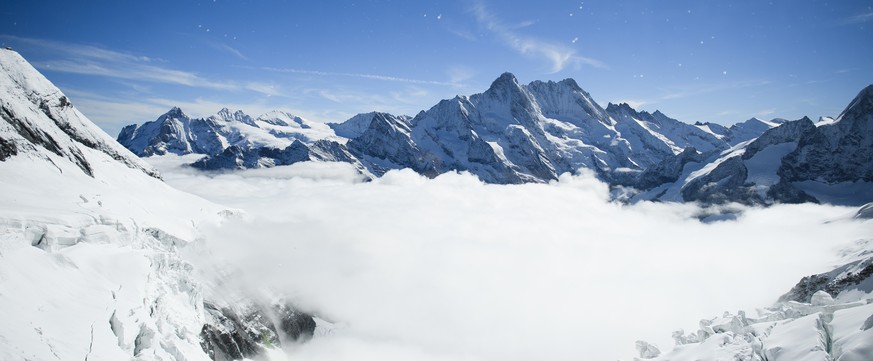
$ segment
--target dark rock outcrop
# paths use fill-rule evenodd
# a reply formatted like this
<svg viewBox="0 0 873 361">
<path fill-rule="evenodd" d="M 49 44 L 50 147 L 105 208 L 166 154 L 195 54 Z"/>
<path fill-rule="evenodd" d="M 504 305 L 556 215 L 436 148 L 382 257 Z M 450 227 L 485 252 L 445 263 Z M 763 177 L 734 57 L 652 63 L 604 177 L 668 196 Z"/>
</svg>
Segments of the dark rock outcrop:
<svg viewBox="0 0 873 361">
<path fill-rule="evenodd" d="M 779 174 L 785 181 L 794 182 L 813 180 L 831 184 L 843 182 L 873 181 L 873 84 L 860 92 L 834 123 L 820 126 L 802 136 L 796 150 L 785 157 L 779 170 Z"/>
<path fill-rule="evenodd" d="M 263 353 L 265 348 L 278 348 L 291 342 L 299 342 L 308 340 L 313 335 L 316 325 L 313 317 L 297 310 L 286 304 L 278 304 L 267 307 L 259 306 L 251 306 L 243 312 L 237 312 L 228 308 L 220 308 L 208 303 L 204 303 L 207 319 L 206 324 L 202 327 L 200 335 L 202 349 L 212 360 L 219 361 L 239 360 L 245 358 L 253 358 Z"/>
<path fill-rule="evenodd" d="M 865 292 L 873 291 L 873 282 L 869 281 L 873 275 L 873 258 L 869 258 L 864 260 L 849 263 L 829 272 L 803 277 L 790 291 L 779 298 L 779 301 L 793 301 L 809 303 L 812 296 L 815 292 L 823 290 L 831 295 L 835 296 L 847 290 L 858 288 Z"/>
<path fill-rule="evenodd" d="M 632 184 L 635 187 L 642 190 L 649 190 L 662 184 L 676 182 L 681 175 L 686 164 L 691 163 L 700 163 L 705 159 L 704 155 L 697 152 L 696 148 L 690 147 L 685 149 L 679 154 L 666 158 L 662 161 L 648 168 L 641 173 Z"/>
<path fill-rule="evenodd" d="M 697 201 L 709 204 L 721 204 L 731 202 L 736 202 L 748 204 L 760 204 L 765 202 L 746 180 L 748 171 L 739 155 L 725 160 L 708 173 L 692 180 L 682 190 L 682 196 L 685 201 Z"/>
</svg>

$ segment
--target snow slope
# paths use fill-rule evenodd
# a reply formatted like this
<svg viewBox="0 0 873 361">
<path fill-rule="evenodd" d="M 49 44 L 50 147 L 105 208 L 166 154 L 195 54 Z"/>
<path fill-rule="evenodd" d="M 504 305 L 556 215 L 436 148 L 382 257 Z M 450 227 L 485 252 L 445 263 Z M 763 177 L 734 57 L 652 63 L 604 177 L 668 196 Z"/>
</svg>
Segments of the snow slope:
<svg viewBox="0 0 873 361">
<path fill-rule="evenodd" d="M 197 224 L 220 222 L 230 211 L 195 196 L 175 190 L 161 181 L 156 170 L 116 143 L 77 111 L 62 93 L 15 52 L 0 49 L 0 105 L 3 115 L 0 124 L 0 141 L 5 149 L 0 166 L 0 264 L 0 309 L 6 310 L 0 330 L 0 360 L 34 359 L 86 359 L 90 360 L 149 359 L 207 359 L 199 346 L 199 328 L 202 322 L 200 293 L 191 282 L 190 268 L 174 251 L 197 236 Z"/>
<path fill-rule="evenodd" d="M 234 337 L 257 328 L 260 344 L 267 340 L 278 346 L 281 339 L 296 339 L 314 330 L 314 319 L 283 305 L 260 308 L 258 300 L 238 299 L 231 305 L 210 291 L 179 252 L 200 237 L 200 227 L 218 225 L 229 217 L 241 217 L 240 213 L 167 186 L 154 169 L 115 142 L 77 111 L 62 93 L 14 51 L 0 49 L 0 150 L 0 274 L 0 360 L 217 360 L 245 346 L 247 351 L 237 358 L 255 356 L 264 346 Z M 228 324 L 227 319 L 247 320 Z M 262 315 L 269 311 L 274 320 Z"/>
<path fill-rule="evenodd" d="M 845 264 L 827 273 L 806 277 L 777 303 L 770 307 L 758 309 L 754 318 L 742 311 L 725 312 L 723 316 L 700 320 L 698 330 L 689 333 L 679 330 L 673 332 L 675 347 L 670 351 L 662 354 L 655 346 L 643 341 L 637 342 L 637 348 L 642 359 L 680 361 L 737 360 L 760 361 L 788 360 L 793 361 L 855 361 L 870 360 L 873 355 L 873 277 L 873 258 L 870 254 L 871 240 L 860 240 L 853 246 L 844 250 L 841 262 Z"/>
</svg>

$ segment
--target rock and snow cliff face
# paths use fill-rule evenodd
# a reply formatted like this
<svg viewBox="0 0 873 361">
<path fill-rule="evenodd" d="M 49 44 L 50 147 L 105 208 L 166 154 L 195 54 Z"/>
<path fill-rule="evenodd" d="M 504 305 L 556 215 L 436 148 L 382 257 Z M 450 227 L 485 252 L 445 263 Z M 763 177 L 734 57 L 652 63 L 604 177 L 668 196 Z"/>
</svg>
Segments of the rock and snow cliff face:
<svg viewBox="0 0 873 361">
<path fill-rule="evenodd" d="M 784 158 L 778 172 L 784 181 L 822 201 L 858 205 L 873 201 L 873 84 L 861 91 L 835 120 L 804 133 L 797 139 L 798 147 Z"/>
<path fill-rule="evenodd" d="M 836 120 L 815 124 L 808 118 L 792 121 L 779 120 L 779 125 L 721 152 L 711 152 L 699 155 L 697 160 L 682 156 L 667 157 L 656 166 L 648 169 L 636 180 L 626 183 L 644 191 L 636 196 L 636 200 L 697 201 L 708 203 L 736 202 L 750 204 L 821 202 L 857 206 L 873 201 L 873 121 L 873 86 L 868 86 L 853 100 Z M 762 122 L 752 119 L 742 128 L 763 127 Z M 677 177 L 677 163 L 683 165 Z"/>
<path fill-rule="evenodd" d="M 0 66 L 0 92 L 3 96 L 0 100 L 0 132 L 4 135 L 0 139 L 0 161 L 18 155 L 41 158 L 50 162 L 53 156 L 60 157 L 75 164 L 81 171 L 90 176 L 94 176 L 93 159 L 89 159 L 86 153 L 99 152 L 129 167 L 143 172 L 154 177 L 159 177 L 157 171 L 126 149 L 120 146 L 103 131 L 85 118 L 56 87 L 35 71 L 31 71 L 32 67 L 15 52 L 8 50 L 1 50 L 2 62 Z"/>
<path fill-rule="evenodd" d="M 312 333 L 313 319 L 281 304 L 272 309 L 251 300 L 230 304 L 201 286 L 199 278 L 178 251 L 197 239 L 199 226 L 217 224 L 238 213 L 167 186 L 153 168 L 112 140 L 72 106 L 66 97 L 16 52 L 0 49 L 0 190 L 0 290 L 0 309 L 5 310 L 0 323 L 0 360 L 200 360 L 249 357 L 263 350 L 263 340 L 297 338 Z M 241 337 L 255 331 L 259 332 L 253 343 Z M 262 316 L 268 308 L 271 319 Z M 270 320 L 281 320 L 281 326 Z"/>
</svg>

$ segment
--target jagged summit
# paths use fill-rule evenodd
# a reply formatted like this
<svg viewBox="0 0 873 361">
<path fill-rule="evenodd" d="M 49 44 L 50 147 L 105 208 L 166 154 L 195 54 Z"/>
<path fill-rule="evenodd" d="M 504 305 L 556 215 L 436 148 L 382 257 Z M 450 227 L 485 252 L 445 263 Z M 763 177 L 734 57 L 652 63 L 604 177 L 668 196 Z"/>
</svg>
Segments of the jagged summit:
<svg viewBox="0 0 873 361">
<path fill-rule="evenodd" d="M 188 118 L 190 117 L 186 114 L 184 112 L 180 107 L 175 106 L 162 115 L 162 117 L 173 118 Z"/>
<path fill-rule="evenodd" d="M 492 83 L 488 90 L 481 94 L 482 96 L 500 99 L 503 101 L 529 103 L 527 100 L 529 97 L 523 86 L 519 83 L 517 79 L 512 73 L 507 72 L 502 74 L 496 79 Z M 460 96 L 456 97 L 457 103 L 463 103 L 464 99 Z M 523 105 L 527 108 L 527 103 Z"/>
<path fill-rule="evenodd" d="M 187 117 L 184 113 L 181 108 L 177 106 L 174 106 L 164 114 L 170 116 L 175 117 Z"/>
<path fill-rule="evenodd" d="M 628 103 L 624 102 L 619 103 L 617 104 L 610 102 L 607 105 L 606 109 L 608 112 L 627 111 L 631 111 L 636 112 L 636 110 L 631 107 Z"/>
<path fill-rule="evenodd" d="M 865 114 L 869 114 L 873 113 L 873 84 L 870 84 L 860 91 L 856 96 L 836 119 L 838 121 L 848 117 L 859 117 Z"/>
<path fill-rule="evenodd" d="M 567 78 L 558 82 L 559 84 L 564 85 L 574 90 L 579 91 L 584 91 L 573 78 Z"/>
<path fill-rule="evenodd" d="M 515 87 L 519 86 L 518 80 L 514 74 L 510 72 L 504 72 L 497 78 L 491 83 L 490 89 L 494 89 L 503 87 L 508 86 L 515 86 Z"/>
</svg>

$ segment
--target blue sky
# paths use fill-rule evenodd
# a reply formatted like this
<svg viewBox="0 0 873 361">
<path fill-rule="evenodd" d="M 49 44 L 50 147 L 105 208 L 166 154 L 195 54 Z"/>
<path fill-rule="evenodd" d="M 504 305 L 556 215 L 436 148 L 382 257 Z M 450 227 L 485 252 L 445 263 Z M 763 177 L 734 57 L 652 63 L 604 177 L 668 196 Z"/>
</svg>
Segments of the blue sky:
<svg viewBox="0 0 873 361">
<path fill-rule="evenodd" d="M 76 1 L 6 0 L 0 12 L 0 43 L 16 49 L 62 89 L 85 114 L 114 136 L 124 124 L 152 120 L 176 104 L 192 116 L 207 116 L 226 106 L 256 115 L 272 109 L 282 109 L 315 121 L 342 121 L 357 113 L 375 110 L 412 115 L 454 95 L 482 92 L 504 71 L 513 72 L 521 81 L 574 79 L 602 105 L 623 100 L 640 109 L 663 112 L 685 122 L 708 121 L 729 124 L 756 116 L 762 118 L 837 115 L 859 90 L 873 81 L 873 1 L 500 1 L 492 0 L 400 1 L 132 1 L 102 0 Z"/>
</svg>

